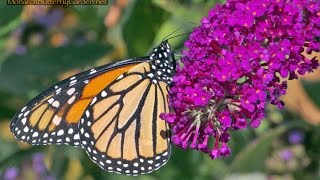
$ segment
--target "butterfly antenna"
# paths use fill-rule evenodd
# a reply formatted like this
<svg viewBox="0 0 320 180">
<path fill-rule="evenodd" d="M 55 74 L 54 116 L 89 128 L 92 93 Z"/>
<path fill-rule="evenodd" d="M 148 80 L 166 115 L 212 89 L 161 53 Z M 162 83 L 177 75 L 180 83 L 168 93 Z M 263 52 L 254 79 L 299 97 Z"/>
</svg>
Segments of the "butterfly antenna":
<svg viewBox="0 0 320 180">
<path fill-rule="evenodd" d="M 168 40 L 167 38 L 171 36 L 171 35 L 175 33 L 181 29 L 183 28 L 181 27 L 179 27 L 179 28 L 175 30 L 168 35 L 162 39 L 162 42 Z M 171 39 L 170 37 L 169 39 Z"/>
<path fill-rule="evenodd" d="M 165 40 L 170 40 L 170 39 L 182 36 L 187 35 L 188 35 L 192 32 L 186 32 L 188 33 L 179 34 L 175 36 L 173 36 Z"/>
</svg>

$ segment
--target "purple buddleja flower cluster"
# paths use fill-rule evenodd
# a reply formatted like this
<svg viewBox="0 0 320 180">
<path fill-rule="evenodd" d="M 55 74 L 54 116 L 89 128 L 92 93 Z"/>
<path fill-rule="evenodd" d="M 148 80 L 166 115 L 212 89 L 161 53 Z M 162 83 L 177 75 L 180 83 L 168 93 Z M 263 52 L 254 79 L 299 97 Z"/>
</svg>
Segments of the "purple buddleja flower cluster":
<svg viewBox="0 0 320 180">
<path fill-rule="evenodd" d="M 313 51 L 320 52 L 320 0 L 227 0 L 226 4 L 217 6 L 210 11 L 208 16 L 202 19 L 201 25 L 195 28 L 185 43 L 188 50 L 184 51 L 182 61 L 183 65 L 177 68 L 176 74 L 173 78 L 174 83 L 169 93 L 169 105 L 175 111 L 171 113 L 161 114 L 161 118 L 166 120 L 172 127 L 172 142 L 183 149 L 190 148 L 202 151 L 210 155 L 213 159 L 227 156 L 232 152 L 227 144 L 230 139 L 229 131 L 250 127 L 257 128 L 260 124 L 265 115 L 265 106 L 267 102 L 282 108 L 285 104 L 277 98 L 286 93 L 287 84 L 286 80 L 296 79 L 298 74 L 304 74 L 320 67 L 315 58 L 307 59 L 301 54 L 305 46 L 307 54 Z"/>
</svg>

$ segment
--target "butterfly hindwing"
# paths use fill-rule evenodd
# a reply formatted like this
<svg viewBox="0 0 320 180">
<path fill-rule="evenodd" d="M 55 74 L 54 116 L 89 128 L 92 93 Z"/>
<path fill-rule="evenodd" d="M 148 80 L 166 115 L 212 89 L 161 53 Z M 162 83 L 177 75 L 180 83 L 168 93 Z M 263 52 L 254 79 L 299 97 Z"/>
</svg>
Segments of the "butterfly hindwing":
<svg viewBox="0 0 320 180">
<path fill-rule="evenodd" d="M 167 84 L 163 82 L 152 83 L 152 78 L 147 76 L 150 72 L 151 67 L 149 63 L 141 63 L 119 77 L 99 94 L 96 101 L 90 104 L 82 118 L 80 124 L 81 143 L 84 148 L 92 160 L 105 170 L 130 175 L 134 175 L 148 173 L 160 167 L 166 163 L 170 155 L 170 138 L 165 136 L 169 128 L 165 121 L 159 118 L 160 113 L 168 112 L 168 105 L 166 101 L 167 89 Z"/>
</svg>

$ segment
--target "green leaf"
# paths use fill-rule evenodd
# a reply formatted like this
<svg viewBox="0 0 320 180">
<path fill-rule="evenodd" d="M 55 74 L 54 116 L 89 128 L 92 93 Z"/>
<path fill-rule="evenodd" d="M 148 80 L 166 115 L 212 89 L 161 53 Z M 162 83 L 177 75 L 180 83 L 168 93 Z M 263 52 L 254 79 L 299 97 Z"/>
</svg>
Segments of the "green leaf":
<svg viewBox="0 0 320 180">
<path fill-rule="evenodd" d="M 104 21 L 104 17 L 106 14 L 106 8 L 109 6 L 105 5 L 92 5 L 88 6 L 70 6 L 74 11 L 77 15 L 81 24 L 81 26 L 85 27 L 91 30 L 95 30 L 100 32 L 101 30 L 105 30 Z"/>
<path fill-rule="evenodd" d="M 239 153 L 237 155 L 227 170 L 224 174 L 230 174 L 230 172 L 242 172 L 263 171 L 264 169 L 264 161 L 268 154 L 270 148 L 272 144 L 273 139 L 278 137 L 286 131 L 290 127 L 286 126 L 280 126 L 278 127 L 270 130 L 263 135 L 259 137 L 255 141 L 248 145 Z"/>
<path fill-rule="evenodd" d="M 161 26 L 169 17 L 169 13 L 168 13 L 159 7 L 151 3 L 150 0 L 145 1 L 137 1 L 129 6 L 133 6 L 131 12 L 130 17 L 123 27 L 123 38 L 127 45 L 128 49 L 128 53 L 129 57 L 135 57 L 144 56 L 149 49 L 155 38 Z"/>
<path fill-rule="evenodd" d="M 320 84 L 319 82 L 311 82 L 303 81 L 303 85 L 305 89 L 307 92 L 307 93 L 314 103 L 319 107 L 320 105 L 320 98 L 319 94 Z"/>
<path fill-rule="evenodd" d="M 19 17 L 22 11 L 23 6 L 19 5 L 7 5 L 7 0 L 0 2 L 0 26 L 2 26 L 9 23 L 11 21 Z"/>
<path fill-rule="evenodd" d="M 57 48 L 45 47 L 30 50 L 25 56 L 14 55 L 10 56 L 3 64 L 0 71 L 0 88 L 15 94 L 26 95 L 33 93 L 32 96 L 47 88 L 55 82 L 58 81 L 58 75 L 73 68 L 77 68 L 92 64 L 96 60 L 108 51 L 111 48 L 101 44 L 95 44 L 92 43 L 81 46 L 71 45 L 64 47 Z"/>
</svg>

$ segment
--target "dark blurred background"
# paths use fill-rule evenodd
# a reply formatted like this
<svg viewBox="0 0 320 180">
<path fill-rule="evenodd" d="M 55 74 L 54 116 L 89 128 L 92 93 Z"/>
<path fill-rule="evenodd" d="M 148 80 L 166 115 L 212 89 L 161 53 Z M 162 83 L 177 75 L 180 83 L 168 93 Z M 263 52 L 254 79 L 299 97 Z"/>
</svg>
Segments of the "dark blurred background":
<svg viewBox="0 0 320 180">
<path fill-rule="evenodd" d="M 283 98 L 286 103 L 286 109 L 280 110 L 272 106 L 268 106 L 266 118 L 258 129 L 249 129 L 232 133 L 232 140 L 229 144 L 232 148 L 232 155 L 228 158 L 213 160 L 208 156 L 196 151 L 184 151 L 174 147 L 170 161 L 163 167 L 154 173 L 137 177 L 122 176 L 103 171 L 90 160 L 82 149 L 65 146 L 31 146 L 17 141 L 10 132 L 9 127 L 10 120 L 18 109 L 42 91 L 61 80 L 81 71 L 118 60 L 147 55 L 153 47 L 159 43 L 165 37 L 179 28 L 181 28 L 175 35 L 186 33 L 192 30 L 216 3 L 223 3 L 223 1 L 201 0 L 109 0 L 109 4 L 104 6 L 89 5 L 85 6 L 70 6 L 66 8 L 59 6 L 7 6 L 4 0 L 0 4 L 0 179 L 45 179 L 49 180 L 60 179 L 137 179 L 148 180 L 163 179 L 167 180 L 174 179 L 274 179 L 320 179 L 320 132 L 319 128 L 320 118 L 320 71 L 316 72 L 289 83 L 288 95 Z M 169 41 L 179 55 L 187 36 L 180 36 Z"/>
</svg>

